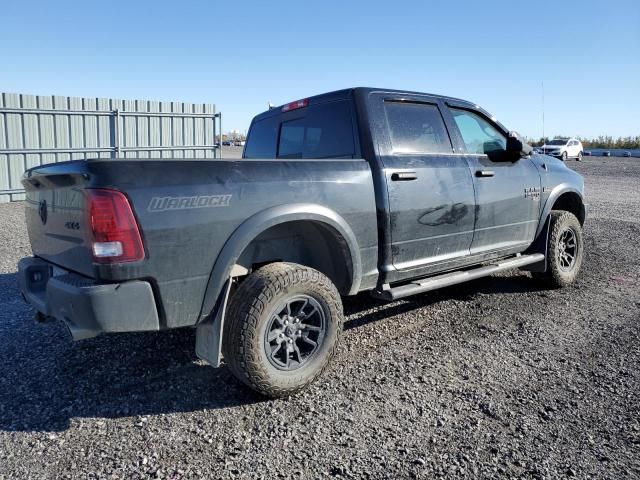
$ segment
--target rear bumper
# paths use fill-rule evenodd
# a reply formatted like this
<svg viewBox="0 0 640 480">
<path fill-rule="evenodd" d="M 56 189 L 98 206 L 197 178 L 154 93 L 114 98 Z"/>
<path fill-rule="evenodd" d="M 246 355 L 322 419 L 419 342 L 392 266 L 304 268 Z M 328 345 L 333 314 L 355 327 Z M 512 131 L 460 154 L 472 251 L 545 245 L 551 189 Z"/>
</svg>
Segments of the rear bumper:
<svg viewBox="0 0 640 480">
<path fill-rule="evenodd" d="M 152 289 L 148 282 L 136 280 L 119 283 L 100 283 L 86 277 L 64 270 L 36 257 L 27 257 L 19 261 L 18 268 L 19 286 L 25 300 L 46 317 L 52 317 L 64 321 L 75 340 L 93 337 L 101 333 L 112 332 L 154 331 L 159 329 L 159 319 Z"/>
</svg>

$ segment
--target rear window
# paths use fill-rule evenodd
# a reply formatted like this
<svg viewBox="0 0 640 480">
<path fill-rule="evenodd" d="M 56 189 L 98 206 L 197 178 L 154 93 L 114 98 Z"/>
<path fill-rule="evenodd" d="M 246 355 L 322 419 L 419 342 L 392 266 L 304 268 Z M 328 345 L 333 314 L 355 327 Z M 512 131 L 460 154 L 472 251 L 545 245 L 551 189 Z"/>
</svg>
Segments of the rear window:
<svg viewBox="0 0 640 480">
<path fill-rule="evenodd" d="M 253 123 L 245 146 L 244 155 L 245 158 L 275 158 L 276 154 L 278 126 L 279 126 L 279 116 L 274 116 L 259 120 Z"/>
<path fill-rule="evenodd" d="M 258 121 L 254 123 L 249 134 L 244 156 L 246 158 L 256 158 L 311 159 L 334 158 L 354 158 L 355 150 L 350 103 L 346 101 L 339 101 L 309 106 L 297 112 L 304 116 L 281 122 L 279 136 L 278 135 L 278 124 L 282 117 L 276 116 Z"/>
<path fill-rule="evenodd" d="M 394 153 L 406 154 L 421 153 L 452 153 L 451 143 L 437 105 L 429 104 L 401 102 L 385 102 L 385 110 Z"/>
</svg>

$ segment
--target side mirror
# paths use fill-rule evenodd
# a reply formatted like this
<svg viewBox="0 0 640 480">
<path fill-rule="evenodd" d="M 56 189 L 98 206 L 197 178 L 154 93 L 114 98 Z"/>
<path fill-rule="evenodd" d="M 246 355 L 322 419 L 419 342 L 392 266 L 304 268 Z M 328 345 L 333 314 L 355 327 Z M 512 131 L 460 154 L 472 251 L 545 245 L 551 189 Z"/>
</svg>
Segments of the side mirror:
<svg viewBox="0 0 640 480">
<path fill-rule="evenodd" d="M 506 147 L 503 149 L 501 142 L 495 141 L 485 142 L 483 145 L 484 149 L 484 153 L 488 155 L 491 160 L 495 162 L 516 162 L 521 158 L 529 155 L 533 152 L 533 148 L 522 140 L 520 136 L 515 132 L 510 132 L 506 142 Z"/>
<path fill-rule="evenodd" d="M 533 148 L 522 140 L 519 135 L 515 132 L 511 132 L 507 138 L 506 149 L 506 156 L 510 161 L 515 162 L 521 158 L 529 155 L 533 152 Z"/>
</svg>

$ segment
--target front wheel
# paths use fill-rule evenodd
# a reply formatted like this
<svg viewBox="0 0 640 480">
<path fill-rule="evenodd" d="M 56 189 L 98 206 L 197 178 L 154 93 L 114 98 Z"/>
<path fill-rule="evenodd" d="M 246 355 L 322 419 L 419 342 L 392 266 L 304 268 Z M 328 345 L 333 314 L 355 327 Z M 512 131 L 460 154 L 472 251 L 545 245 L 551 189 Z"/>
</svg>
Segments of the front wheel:
<svg viewBox="0 0 640 480">
<path fill-rule="evenodd" d="M 565 150 L 561 155 L 561 159 L 563 162 L 567 160 L 568 156 L 567 152 Z"/>
<path fill-rule="evenodd" d="M 572 213 L 565 211 L 551 211 L 550 229 L 547 252 L 547 271 L 543 273 L 535 273 L 534 277 L 543 280 L 551 286 L 557 288 L 569 286 L 574 283 L 580 270 L 584 254 L 584 245 L 582 228 L 577 218 Z"/>
<path fill-rule="evenodd" d="M 337 349 L 342 328 L 343 318 L 341 298 L 334 284 L 324 275 L 314 269 L 291 263 L 273 263 L 254 272 L 239 286 L 233 297 L 224 327 L 223 352 L 225 361 L 234 375 L 249 387 L 268 397 L 280 397 L 296 393 L 314 381 L 328 366 Z"/>
</svg>

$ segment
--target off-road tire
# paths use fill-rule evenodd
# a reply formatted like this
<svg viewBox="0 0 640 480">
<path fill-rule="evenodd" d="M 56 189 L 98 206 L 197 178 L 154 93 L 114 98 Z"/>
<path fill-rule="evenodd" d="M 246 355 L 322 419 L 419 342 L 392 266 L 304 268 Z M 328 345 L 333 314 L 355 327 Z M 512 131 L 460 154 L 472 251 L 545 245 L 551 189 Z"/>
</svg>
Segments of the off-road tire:
<svg viewBox="0 0 640 480">
<path fill-rule="evenodd" d="M 235 377 L 254 390 L 268 397 L 276 398 L 294 394 L 305 388 L 325 371 L 338 348 L 343 322 L 343 309 L 340 296 L 334 284 L 323 274 L 311 268 L 291 263 L 274 263 L 263 267 L 253 273 L 241 283 L 234 294 L 225 320 L 222 347 L 225 362 Z M 312 297 L 324 311 L 326 328 L 322 343 L 319 344 L 313 358 L 295 370 L 289 371 L 278 370 L 268 359 L 265 344 L 265 337 L 275 309 L 288 298 L 294 298 L 297 294 Z"/>
<path fill-rule="evenodd" d="M 547 271 L 532 273 L 533 277 L 543 281 L 548 285 L 554 288 L 560 288 L 570 286 L 575 282 L 580 270 L 584 254 L 584 245 L 582 228 L 577 218 L 571 212 L 558 210 L 551 212 L 549 237 L 547 251 Z M 574 262 L 570 269 L 563 268 L 561 264 L 559 256 L 561 240 L 563 233 L 570 229 L 573 231 L 576 245 L 577 245 Z"/>
</svg>

